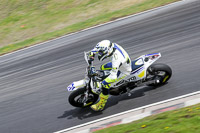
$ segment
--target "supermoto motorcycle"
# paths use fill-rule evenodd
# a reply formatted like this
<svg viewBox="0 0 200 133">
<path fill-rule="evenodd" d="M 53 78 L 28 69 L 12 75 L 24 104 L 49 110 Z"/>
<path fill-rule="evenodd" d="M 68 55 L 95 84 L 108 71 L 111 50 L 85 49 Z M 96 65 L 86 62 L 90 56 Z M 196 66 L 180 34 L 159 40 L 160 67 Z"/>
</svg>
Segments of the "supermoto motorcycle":
<svg viewBox="0 0 200 133">
<path fill-rule="evenodd" d="M 171 68 L 167 65 L 162 63 L 156 64 L 152 64 L 161 57 L 161 53 L 153 53 L 155 54 L 151 54 L 143 55 L 132 61 L 132 70 L 131 74 L 123 79 L 111 84 L 110 91 L 110 95 L 119 95 L 125 93 L 127 93 L 129 97 L 131 95 L 130 91 L 135 88 L 139 86 L 145 85 L 150 86 L 160 86 L 166 84 L 166 83 L 170 78 L 172 76 L 172 72 Z M 88 66 L 86 69 L 85 79 L 78 81 L 74 82 L 67 87 L 68 91 L 73 91 L 70 95 L 68 100 L 70 104 L 76 107 L 86 107 L 90 106 L 95 103 L 98 99 L 101 92 L 102 91 L 100 86 L 99 85 L 105 78 L 109 76 L 110 72 L 109 70 L 96 70 L 96 69 L 92 64 L 87 61 L 89 61 L 88 54 L 87 52 L 84 52 L 86 62 L 87 62 Z"/>
</svg>

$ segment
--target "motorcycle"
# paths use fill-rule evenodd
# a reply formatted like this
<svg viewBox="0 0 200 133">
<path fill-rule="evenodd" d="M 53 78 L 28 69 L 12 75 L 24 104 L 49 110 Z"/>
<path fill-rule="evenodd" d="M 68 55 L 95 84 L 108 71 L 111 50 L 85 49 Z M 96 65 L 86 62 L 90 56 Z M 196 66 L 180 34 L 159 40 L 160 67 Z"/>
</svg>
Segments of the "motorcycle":
<svg viewBox="0 0 200 133">
<path fill-rule="evenodd" d="M 153 63 L 161 57 L 161 53 L 155 53 L 151 54 L 143 55 L 132 61 L 132 70 L 130 75 L 114 83 L 111 83 L 110 92 L 109 94 L 115 96 L 120 95 L 127 92 L 128 96 L 131 96 L 131 90 L 132 90 L 137 87 L 145 85 L 150 86 L 155 86 L 153 87 L 161 86 L 167 83 L 167 81 L 171 78 L 172 74 L 172 72 L 171 68 L 167 65 L 162 63 L 154 64 Z M 88 66 L 86 69 L 86 72 L 85 79 L 78 81 L 74 82 L 67 87 L 68 91 L 72 91 L 68 99 L 69 103 L 73 106 L 78 107 L 86 107 L 90 106 L 95 103 L 98 99 L 99 98 L 99 94 L 102 92 L 100 83 L 107 77 L 109 76 L 110 72 L 109 70 L 96 70 L 96 69 L 93 65 L 93 63 L 89 63 L 89 59 L 88 52 L 84 52 L 84 56 Z"/>
</svg>

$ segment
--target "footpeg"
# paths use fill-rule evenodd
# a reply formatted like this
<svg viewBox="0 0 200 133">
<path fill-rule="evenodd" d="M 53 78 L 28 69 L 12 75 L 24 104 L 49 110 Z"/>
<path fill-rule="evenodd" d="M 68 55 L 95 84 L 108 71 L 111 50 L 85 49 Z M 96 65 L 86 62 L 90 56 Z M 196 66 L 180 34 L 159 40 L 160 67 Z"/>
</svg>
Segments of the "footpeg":
<svg viewBox="0 0 200 133">
<path fill-rule="evenodd" d="M 128 87 L 126 87 L 127 92 L 128 96 L 131 96 L 132 95 L 130 91 L 130 88 Z"/>
</svg>

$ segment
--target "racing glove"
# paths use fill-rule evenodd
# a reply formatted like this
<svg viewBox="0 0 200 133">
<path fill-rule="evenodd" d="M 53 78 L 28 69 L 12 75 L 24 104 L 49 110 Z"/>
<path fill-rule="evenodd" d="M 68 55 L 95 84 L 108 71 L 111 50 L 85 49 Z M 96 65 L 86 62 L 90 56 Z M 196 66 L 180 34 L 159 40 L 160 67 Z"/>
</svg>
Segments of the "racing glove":
<svg viewBox="0 0 200 133">
<path fill-rule="evenodd" d="M 88 63 L 91 65 L 94 60 L 95 54 L 92 52 L 90 52 L 89 55 Z"/>
</svg>

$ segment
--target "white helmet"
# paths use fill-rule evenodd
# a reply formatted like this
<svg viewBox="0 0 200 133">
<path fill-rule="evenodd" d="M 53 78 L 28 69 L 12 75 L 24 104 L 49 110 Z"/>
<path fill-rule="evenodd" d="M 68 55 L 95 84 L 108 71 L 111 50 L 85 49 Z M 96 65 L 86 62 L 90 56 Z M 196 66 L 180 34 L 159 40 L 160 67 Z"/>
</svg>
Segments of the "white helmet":
<svg viewBox="0 0 200 133">
<path fill-rule="evenodd" d="M 102 40 L 104 41 L 99 42 L 96 46 L 95 48 L 98 53 L 98 58 L 101 62 L 102 61 L 109 56 L 110 56 L 113 51 L 113 43 L 112 45 L 111 41 L 107 40 Z"/>
</svg>

